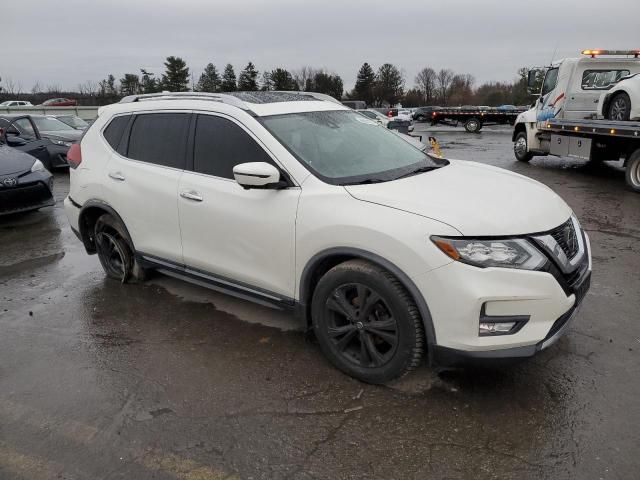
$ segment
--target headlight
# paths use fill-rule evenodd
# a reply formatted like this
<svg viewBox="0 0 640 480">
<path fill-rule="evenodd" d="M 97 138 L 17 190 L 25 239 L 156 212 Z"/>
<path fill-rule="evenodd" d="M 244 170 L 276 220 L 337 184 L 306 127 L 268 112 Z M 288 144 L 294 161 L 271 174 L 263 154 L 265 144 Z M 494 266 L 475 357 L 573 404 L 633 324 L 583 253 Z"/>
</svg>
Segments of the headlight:
<svg viewBox="0 0 640 480">
<path fill-rule="evenodd" d="M 437 247 L 452 259 L 482 268 L 493 267 L 516 268 L 530 270 L 536 270 L 546 263 L 546 257 L 525 239 L 500 239 L 492 240 L 465 238 L 443 238 L 432 235 L 431 239 Z"/>
<path fill-rule="evenodd" d="M 32 164 L 31 172 L 45 171 L 45 168 L 41 161 L 36 159 L 33 165 Z"/>
<path fill-rule="evenodd" d="M 53 143 L 60 146 L 70 147 L 72 144 L 72 142 L 69 142 L 61 140 L 53 140 Z"/>
</svg>

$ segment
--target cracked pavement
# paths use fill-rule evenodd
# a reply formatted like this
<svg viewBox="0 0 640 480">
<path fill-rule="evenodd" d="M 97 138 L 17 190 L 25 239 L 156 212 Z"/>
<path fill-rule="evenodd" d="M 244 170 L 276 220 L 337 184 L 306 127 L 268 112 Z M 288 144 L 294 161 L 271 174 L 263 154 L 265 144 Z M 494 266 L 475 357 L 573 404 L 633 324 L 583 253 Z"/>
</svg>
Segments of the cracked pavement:
<svg viewBox="0 0 640 480">
<path fill-rule="evenodd" d="M 493 164 L 538 179 L 562 195 L 578 215 L 591 238 L 594 262 L 593 286 L 568 334 L 557 344 L 530 361 L 500 369 L 435 371 L 426 365 L 404 379 L 385 386 L 368 386 L 339 373 L 324 359 L 317 345 L 306 341 L 292 316 L 159 276 L 142 285 L 123 285 L 106 280 L 95 256 L 87 256 L 69 228 L 61 205 L 69 185 L 66 172 L 56 172 L 56 207 L 0 220 L 0 479 L 299 479 L 468 479 L 632 479 L 640 472 L 640 321 L 640 195 L 625 190 L 623 172 L 614 162 L 595 167 L 571 159 L 537 158 L 529 164 L 516 163 L 511 154 L 510 128 L 487 126 L 479 136 L 441 127 L 429 131 L 441 141 L 445 155 Z"/>
</svg>

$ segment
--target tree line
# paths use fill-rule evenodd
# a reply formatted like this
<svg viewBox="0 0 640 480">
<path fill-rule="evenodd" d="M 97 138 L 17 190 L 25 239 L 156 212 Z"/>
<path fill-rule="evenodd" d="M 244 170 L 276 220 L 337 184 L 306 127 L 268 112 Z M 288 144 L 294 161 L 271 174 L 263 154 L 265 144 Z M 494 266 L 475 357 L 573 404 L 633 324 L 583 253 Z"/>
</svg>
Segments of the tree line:
<svg viewBox="0 0 640 480">
<path fill-rule="evenodd" d="M 89 81 L 79 85 L 76 92 L 68 92 L 53 84 L 43 89 L 38 81 L 29 94 L 23 93 L 20 85 L 8 79 L 0 83 L 0 100 L 11 98 L 40 100 L 49 96 L 73 96 L 85 104 L 96 105 L 114 102 L 123 96 L 168 91 L 180 92 L 193 91 L 214 93 L 219 92 L 270 90 L 287 91 L 311 91 L 328 94 L 340 100 L 347 99 L 364 101 L 370 106 L 384 106 L 400 104 L 406 107 L 429 105 L 449 106 L 474 104 L 479 105 L 522 104 L 529 103 L 530 98 L 526 90 L 526 69 L 520 69 L 514 82 L 486 82 L 477 87 L 475 77 L 467 73 L 457 73 L 449 69 L 436 70 L 430 67 L 422 68 L 414 79 L 413 87 L 407 89 L 405 76 L 401 69 L 390 63 L 383 64 L 376 70 L 368 63 L 364 63 L 357 72 L 355 86 L 351 91 L 345 92 L 343 80 L 340 76 L 325 69 L 306 66 L 290 71 L 282 67 L 260 72 L 251 60 L 237 74 L 233 64 L 227 64 L 220 71 L 214 63 L 208 63 L 196 81 L 185 61 L 181 57 L 169 56 L 164 63 L 164 73 L 158 74 L 142 69 L 135 73 L 125 73 L 119 80 L 112 74 L 97 82 Z"/>
</svg>

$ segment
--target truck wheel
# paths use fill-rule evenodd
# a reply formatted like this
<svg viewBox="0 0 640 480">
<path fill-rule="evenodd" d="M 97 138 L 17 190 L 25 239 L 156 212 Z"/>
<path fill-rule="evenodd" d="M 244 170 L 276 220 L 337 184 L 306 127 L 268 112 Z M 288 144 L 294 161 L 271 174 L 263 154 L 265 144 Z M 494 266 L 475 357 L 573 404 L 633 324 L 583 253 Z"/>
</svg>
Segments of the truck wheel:
<svg viewBox="0 0 640 480">
<path fill-rule="evenodd" d="M 607 118 L 610 120 L 623 121 L 627 121 L 630 119 L 631 103 L 629 96 L 624 92 L 620 92 L 615 95 L 610 101 L 607 113 Z"/>
<path fill-rule="evenodd" d="M 527 136 L 526 132 L 519 132 L 516 136 L 514 143 L 514 153 L 517 160 L 524 162 L 528 162 L 532 159 L 533 155 L 528 151 Z"/>
<path fill-rule="evenodd" d="M 626 167 L 625 175 L 627 184 L 630 189 L 636 192 L 640 192 L 640 149 L 637 149 L 631 156 L 627 162 Z"/>
<path fill-rule="evenodd" d="M 475 133 L 479 132 L 482 127 L 482 122 L 478 119 L 474 117 L 469 119 L 464 123 L 464 127 L 467 132 L 471 133 Z"/>
<path fill-rule="evenodd" d="M 313 294 L 312 303 L 312 318 L 314 331 L 323 352 L 338 369 L 362 381 L 375 384 L 384 383 L 400 377 L 416 367 L 423 356 L 425 345 L 425 336 L 422 320 L 417 307 L 409 294 L 392 274 L 378 266 L 362 260 L 351 260 L 335 266 L 321 278 Z"/>
</svg>

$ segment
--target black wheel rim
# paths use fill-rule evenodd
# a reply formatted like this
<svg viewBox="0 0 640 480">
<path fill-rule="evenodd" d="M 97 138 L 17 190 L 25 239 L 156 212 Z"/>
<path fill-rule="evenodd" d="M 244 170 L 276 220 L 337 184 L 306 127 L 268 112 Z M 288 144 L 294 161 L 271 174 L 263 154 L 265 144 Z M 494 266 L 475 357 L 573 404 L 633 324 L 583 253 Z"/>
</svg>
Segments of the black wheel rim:
<svg viewBox="0 0 640 480">
<path fill-rule="evenodd" d="M 361 367 L 372 368 L 382 367 L 392 359 L 397 348 L 399 335 L 397 322 L 386 301 L 376 292 L 368 286 L 357 283 L 353 283 L 340 286 L 334 290 L 327 300 L 325 307 L 327 322 L 327 332 L 332 347 L 340 356 Z"/>
<path fill-rule="evenodd" d="M 103 264 L 108 273 L 114 277 L 123 278 L 125 273 L 125 256 L 114 236 L 106 232 L 100 232 L 96 237 L 96 242 L 98 253 Z"/>
</svg>

